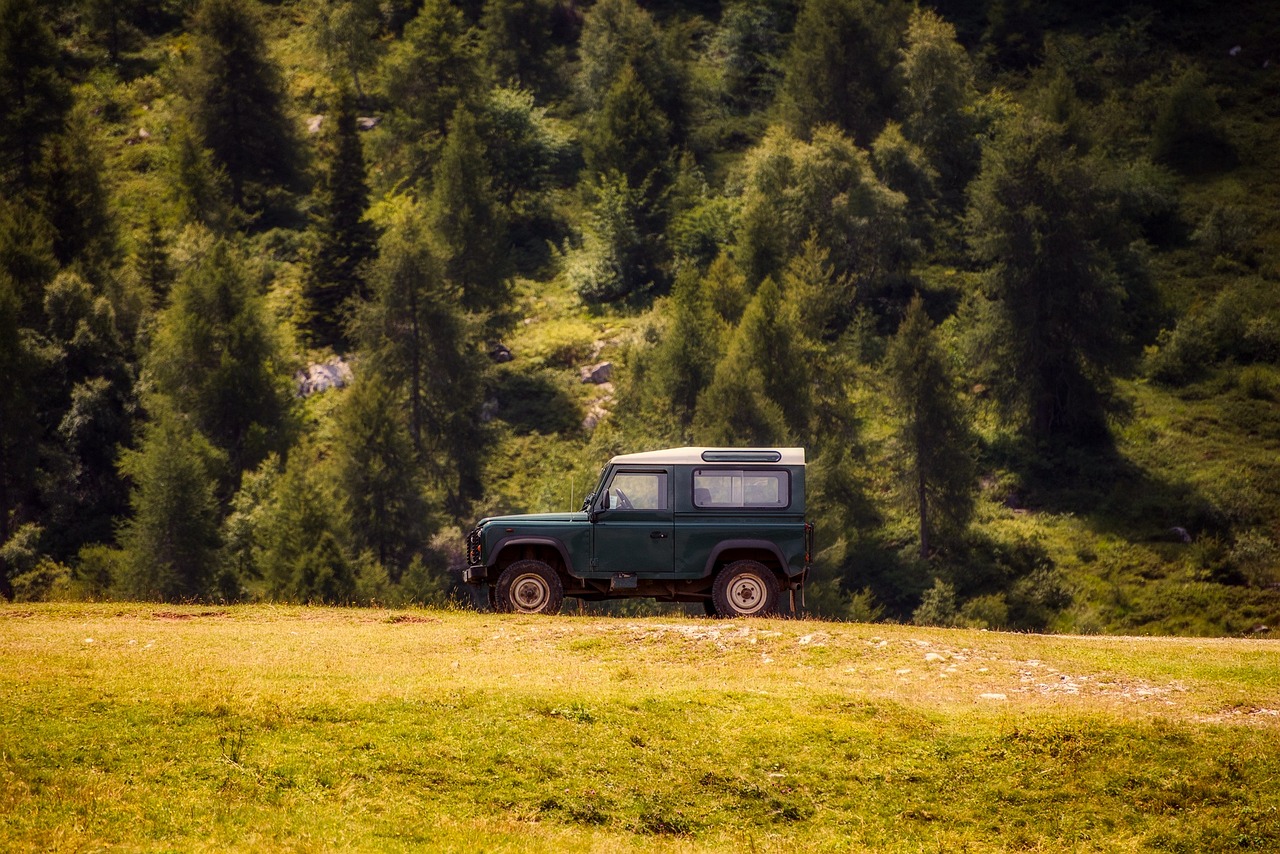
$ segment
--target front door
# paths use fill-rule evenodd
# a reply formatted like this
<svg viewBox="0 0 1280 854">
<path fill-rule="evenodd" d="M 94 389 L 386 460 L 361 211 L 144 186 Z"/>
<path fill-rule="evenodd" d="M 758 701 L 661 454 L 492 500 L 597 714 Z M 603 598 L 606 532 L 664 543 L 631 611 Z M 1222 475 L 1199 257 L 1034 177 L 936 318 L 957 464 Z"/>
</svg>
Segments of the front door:
<svg viewBox="0 0 1280 854">
<path fill-rule="evenodd" d="M 606 574 L 626 572 L 673 572 L 673 542 L 672 479 L 670 468 L 620 469 L 614 472 L 598 506 L 602 506 L 607 497 L 608 506 L 597 512 L 594 533 L 595 572 Z"/>
</svg>

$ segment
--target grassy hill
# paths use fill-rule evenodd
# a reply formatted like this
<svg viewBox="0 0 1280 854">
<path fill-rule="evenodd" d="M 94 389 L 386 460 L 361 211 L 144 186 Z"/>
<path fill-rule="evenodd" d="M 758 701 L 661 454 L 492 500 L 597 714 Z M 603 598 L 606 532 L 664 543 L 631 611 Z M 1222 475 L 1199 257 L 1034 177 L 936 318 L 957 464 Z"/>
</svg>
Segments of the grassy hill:
<svg viewBox="0 0 1280 854">
<path fill-rule="evenodd" d="M 1268 641 L 1055 637 L 824 622 L 511 617 L 443 611 L 238 606 L 223 609 L 116 605 L 37 606 L 0 608 L 0 836 L 9 850 L 141 850 L 732 851 L 913 850 L 1269 850 L 1280 846 L 1280 807 L 1273 784 L 1280 771 L 1280 645 Z"/>
</svg>

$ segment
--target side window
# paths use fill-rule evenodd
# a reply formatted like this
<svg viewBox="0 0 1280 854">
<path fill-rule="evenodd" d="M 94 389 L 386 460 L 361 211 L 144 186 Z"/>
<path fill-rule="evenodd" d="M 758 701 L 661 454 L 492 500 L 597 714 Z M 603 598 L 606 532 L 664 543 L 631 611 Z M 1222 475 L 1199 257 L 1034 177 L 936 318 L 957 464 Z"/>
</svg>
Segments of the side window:
<svg viewBox="0 0 1280 854">
<path fill-rule="evenodd" d="M 619 510 L 667 510 L 667 475 L 663 473 L 618 472 L 614 477 L 609 487 L 609 508 Z"/>
<path fill-rule="evenodd" d="M 696 469 L 693 475 L 693 501 L 695 506 L 701 508 L 736 508 L 740 507 L 785 508 L 790 502 L 788 473 L 784 471 L 755 471 L 712 469 Z"/>
</svg>

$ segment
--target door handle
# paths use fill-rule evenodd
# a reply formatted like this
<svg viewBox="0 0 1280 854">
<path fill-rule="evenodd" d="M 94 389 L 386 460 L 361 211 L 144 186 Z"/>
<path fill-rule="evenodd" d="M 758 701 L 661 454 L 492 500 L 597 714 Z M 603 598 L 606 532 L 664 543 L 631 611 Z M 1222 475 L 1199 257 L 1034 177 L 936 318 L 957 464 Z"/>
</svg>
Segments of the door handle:
<svg viewBox="0 0 1280 854">
<path fill-rule="evenodd" d="M 662 531 L 654 531 L 649 535 L 653 539 L 660 539 L 667 538 L 668 535 Z"/>
</svg>

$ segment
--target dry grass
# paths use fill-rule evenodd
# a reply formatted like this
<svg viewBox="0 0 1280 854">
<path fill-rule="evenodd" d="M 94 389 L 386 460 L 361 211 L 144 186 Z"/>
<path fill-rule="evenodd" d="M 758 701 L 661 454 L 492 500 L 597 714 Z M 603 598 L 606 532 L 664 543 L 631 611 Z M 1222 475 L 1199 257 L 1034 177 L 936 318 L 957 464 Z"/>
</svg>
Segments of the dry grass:
<svg viewBox="0 0 1280 854">
<path fill-rule="evenodd" d="M 696 850 L 998 849 L 1081 850 L 1275 848 L 1280 842 L 1275 782 L 1280 772 L 1280 642 L 1242 640 L 1074 638 L 809 622 L 510 617 L 475 613 L 249 606 L 220 609 L 105 605 L 0 608 L 0 835 L 12 849 L 165 849 Z"/>
</svg>

